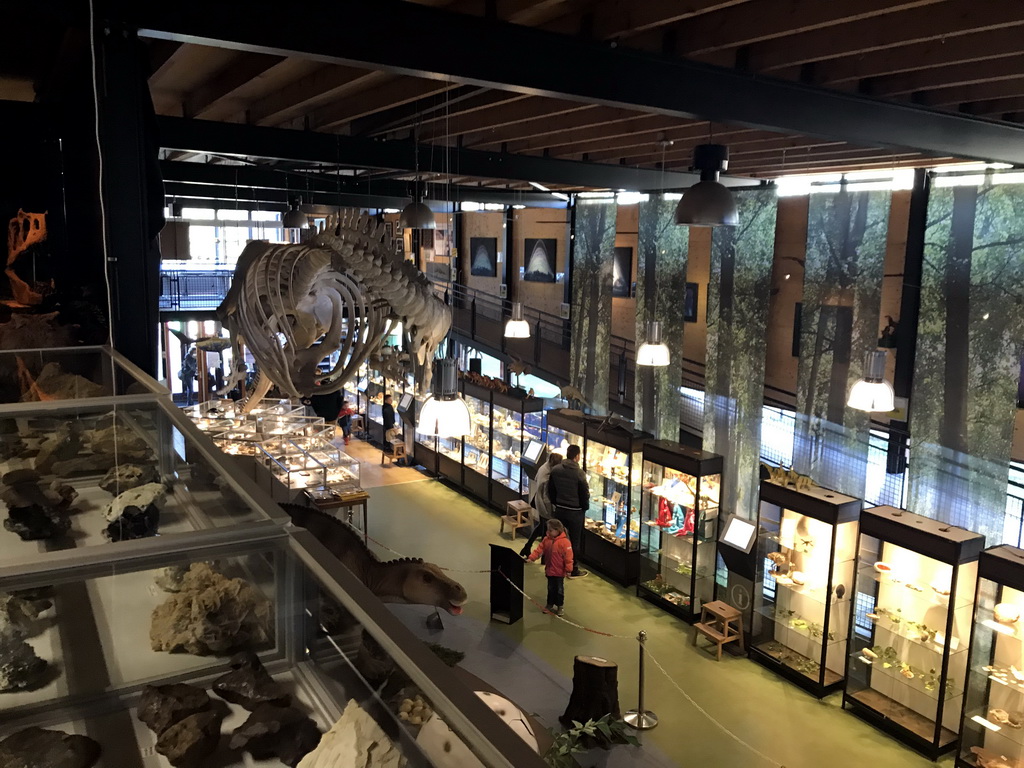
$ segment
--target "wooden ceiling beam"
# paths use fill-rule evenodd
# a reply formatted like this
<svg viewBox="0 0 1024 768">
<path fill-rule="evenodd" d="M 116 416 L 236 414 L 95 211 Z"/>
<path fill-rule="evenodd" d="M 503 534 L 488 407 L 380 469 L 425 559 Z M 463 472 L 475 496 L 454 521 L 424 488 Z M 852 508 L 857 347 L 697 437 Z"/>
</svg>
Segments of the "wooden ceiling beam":
<svg viewBox="0 0 1024 768">
<path fill-rule="evenodd" d="M 923 91 L 950 88 L 958 86 L 967 86 L 983 83 L 1017 79 L 1024 75 L 1024 55 L 1019 54 L 1016 56 L 964 64 L 956 64 L 913 72 L 872 79 L 866 82 L 862 89 L 867 95 L 892 97 Z"/>
<path fill-rule="evenodd" d="M 195 90 L 186 94 L 183 99 L 183 111 L 185 117 L 206 117 L 219 102 L 230 97 L 241 88 L 279 64 L 286 61 L 286 57 L 258 54 L 243 54 L 218 74 Z"/>
<path fill-rule="evenodd" d="M 150 79 L 156 76 L 184 44 L 178 42 L 162 40 L 150 40 L 148 43 L 148 54 L 151 74 Z"/>
<path fill-rule="evenodd" d="M 542 25 L 542 29 L 572 35 L 580 34 L 583 30 L 594 39 L 629 38 L 642 33 L 699 16 L 712 13 L 748 3 L 750 0 L 643 0 L 639 2 L 623 2 L 619 0 L 600 0 L 595 3 L 588 3 L 578 12 L 569 14 Z"/>
<path fill-rule="evenodd" d="M 1016 113 L 1024 110 L 1024 96 L 998 98 L 964 103 L 960 104 L 960 111 L 974 115 L 996 117 L 1000 117 L 1009 113 Z"/>
<path fill-rule="evenodd" d="M 282 89 L 248 106 L 250 124 L 265 126 L 273 126 L 295 117 L 306 114 L 315 105 L 338 98 L 363 88 L 383 83 L 394 76 L 355 67 L 329 65 L 320 68 L 288 85 Z"/>
<path fill-rule="evenodd" d="M 386 84 L 361 91 L 358 95 L 354 95 L 316 109 L 309 115 L 310 127 L 315 130 L 331 130 L 360 118 L 398 106 L 440 94 L 458 87 L 456 83 L 414 78 L 399 78 Z"/>
<path fill-rule="evenodd" d="M 476 147 L 492 145 L 530 135 L 531 128 L 523 125 L 529 123 L 534 126 L 546 120 L 556 120 L 561 116 L 598 111 L 601 107 L 575 102 L 544 98 L 532 98 L 505 105 L 489 108 L 451 122 L 449 126 L 437 123 L 432 132 L 423 136 L 423 140 L 436 140 L 445 136 L 463 136 L 463 145 Z"/>
<path fill-rule="evenodd" d="M 496 0 L 492 3 L 482 2 L 482 0 L 458 0 L 445 6 L 445 10 L 453 12 L 479 16 L 487 16 L 491 14 L 498 20 L 530 26 L 535 26 L 552 17 L 564 14 L 575 4 L 569 0 Z"/>
<path fill-rule="evenodd" d="M 788 36 L 783 39 L 751 45 L 745 54 L 749 69 L 755 72 L 771 72 L 782 68 L 858 55 L 864 55 L 891 48 L 903 48 L 914 44 L 1024 25 L 1024 16 L 1016 3 L 986 4 L 982 13 L 976 0 L 946 0 L 941 3 L 890 14 L 882 24 L 877 19 L 868 19 Z"/>
<path fill-rule="evenodd" d="M 960 104 L 1008 98 L 1024 97 L 1024 74 L 1017 78 L 993 82 L 936 89 L 920 94 L 919 102 L 929 106 L 958 108 Z"/>
<path fill-rule="evenodd" d="M 173 71 L 181 67 L 190 54 L 190 44 L 176 43 L 172 41 L 152 40 L 153 43 L 162 43 L 163 47 L 157 57 L 158 61 L 154 61 L 154 69 L 148 80 L 151 89 L 160 89 L 164 88 L 166 81 Z"/>
<path fill-rule="evenodd" d="M 383 123 L 375 129 L 368 131 L 359 131 L 360 120 L 353 123 L 353 135 L 364 133 L 371 135 L 410 133 L 418 125 L 421 130 L 426 126 L 446 122 L 459 121 L 468 115 L 501 106 L 507 108 L 511 104 L 535 98 L 524 94 L 478 88 L 476 94 L 458 102 L 454 101 L 446 115 L 443 105 L 425 114 L 415 112 L 407 113 L 398 119 Z M 381 119 L 387 121 L 387 115 L 380 115 Z"/>
<path fill-rule="evenodd" d="M 666 157 L 691 153 L 693 145 L 709 142 L 709 131 L 706 123 L 698 123 L 691 126 L 683 126 L 676 129 L 652 134 L 639 134 L 621 139 L 597 140 L 563 147 L 562 151 L 551 153 L 557 156 L 572 157 L 586 153 L 589 161 L 592 157 L 595 162 L 617 162 L 629 155 L 643 155 L 660 156 L 661 152 L 659 133 L 663 133 L 665 140 L 673 142 L 673 146 L 666 148 Z M 745 137 L 757 137 L 764 138 L 775 134 L 740 128 L 717 129 L 713 130 L 711 142 L 731 144 Z"/>
<path fill-rule="evenodd" d="M 659 133 L 682 129 L 693 126 L 702 126 L 705 133 L 707 124 L 656 115 L 642 115 L 606 123 L 600 123 L 575 129 L 570 133 L 558 131 L 508 143 L 507 151 L 515 153 L 536 150 L 547 150 L 552 154 L 572 153 L 577 154 L 576 145 L 589 145 L 590 142 L 628 138 L 635 138 L 637 144 L 647 141 L 656 141 Z"/>
<path fill-rule="evenodd" d="M 750 173 L 752 169 L 773 169 L 790 168 L 825 167 L 830 164 L 849 166 L 863 164 L 867 166 L 889 166 L 894 168 L 910 159 L 918 159 L 925 161 L 931 159 L 911 151 L 903 153 L 888 153 L 875 149 L 863 149 L 838 152 L 826 152 L 810 154 L 796 158 L 787 157 L 783 159 L 781 155 L 774 159 L 765 158 L 748 160 L 737 164 L 735 168 L 730 165 L 729 173 L 743 175 Z"/>
<path fill-rule="evenodd" d="M 902 160 L 895 164 L 890 160 L 870 161 L 843 163 L 824 163 L 799 167 L 787 165 L 786 167 L 770 166 L 755 167 L 742 171 L 741 175 L 753 178 L 779 178 L 791 175 L 803 175 L 831 173 L 844 173 L 868 170 L 880 170 L 922 167 L 931 167 L 964 162 L 957 158 L 933 158 L 922 155 Z"/>
<path fill-rule="evenodd" d="M 1021 31 L 1016 27 L 1007 27 L 988 31 L 935 39 L 875 51 L 869 54 L 858 53 L 814 64 L 811 73 L 813 83 L 823 85 L 839 85 L 856 83 L 866 78 L 879 77 L 1017 55 L 1021 49 Z"/>
<path fill-rule="evenodd" d="M 735 164 L 750 157 L 766 154 L 778 154 L 804 151 L 818 149 L 845 147 L 851 146 L 841 141 L 832 142 L 802 138 L 778 139 L 753 143 L 748 145 L 730 143 L 730 169 Z M 623 155 L 622 162 L 628 166 L 656 166 L 661 160 L 661 153 L 645 153 L 634 156 Z M 666 165 L 677 164 L 681 161 L 688 161 L 692 154 L 694 144 L 683 145 L 680 151 L 665 155 Z"/>
</svg>

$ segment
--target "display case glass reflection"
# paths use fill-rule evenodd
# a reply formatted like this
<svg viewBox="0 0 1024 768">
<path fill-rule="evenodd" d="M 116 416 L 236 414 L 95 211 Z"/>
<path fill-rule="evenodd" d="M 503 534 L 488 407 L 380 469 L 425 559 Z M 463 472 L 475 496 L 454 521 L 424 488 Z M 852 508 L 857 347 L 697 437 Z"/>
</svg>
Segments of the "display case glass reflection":
<svg viewBox="0 0 1024 768">
<path fill-rule="evenodd" d="M 493 425 L 491 451 L 492 455 L 491 470 L 491 478 L 517 493 L 523 492 L 523 484 L 520 463 L 523 447 L 523 414 L 512 408 L 503 407 L 495 403 L 492 407 Z"/>
<path fill-rule="evenodd" d="M 654 441 L 644 445 L 643 478 L 641 508 L 640 546 L 643 552 L 638 593 L 690 622 L 699 614 L 702 604 L 714 599 L 714 569 L 719 516 L 721 457 L 665 441 Z"/>
<path fill-rule="evenodd" d="M 585 523 L 587 530 L 624 549 L 638 550 L 640 546 L 640 534 L 639 513 L 632 500 L 640 500 L 642 454 L 638 451 L 621 451 L 611 446 L 599 443 L 589 433 L 584 467 L 590 489 L 590 503 Z"/>
<path fill-rule="evenodd" d="M 979 558 L 978 589 L 972 633 L 969 670 L 959 750 L 956 762 L 957 768 L 971 768 L 1003 765 L 1009 768 L 1024 768 L 1024 634 L 1021 620 L 1024 615 L 1024 550 L 1005 545 L 986 550 Z"/>
<path fill-rule="evenodd" d="M 816 486 L 799 491 L 764 480 L 761 486 L 757 559 L 761 577 L 753 600 L 751 656 L 798 683 L 820 697 L 841 687 L 845 671 L 849 625 L 857 547 L 859 500 Z"/>
<path fill-rule="evenodd" d="M 963 705 L 979 557 L 985 537 L 892 507 L 877 507 L 862 513 L 844 702 L 933 759 L 956 745 Z"/>
<path fill-rule="evenodd" d="M 487 477 L 490 463 L 491 436 L 490 431 L 491 406 L 489 399 L 489 393 L 484 392 L 475 394 L 465 391 L 464 398 L 469 410 L 471 418 L 471 434 L 464 436 L 463 455 L 463 465 L 467 469 Z"/>
</svg>

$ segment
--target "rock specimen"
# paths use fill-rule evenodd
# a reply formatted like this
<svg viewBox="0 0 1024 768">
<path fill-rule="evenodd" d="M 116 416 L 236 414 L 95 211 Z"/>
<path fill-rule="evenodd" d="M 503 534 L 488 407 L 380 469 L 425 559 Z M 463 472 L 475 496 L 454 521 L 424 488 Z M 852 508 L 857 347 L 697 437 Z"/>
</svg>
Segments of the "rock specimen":
<svg viewBox="0 0 1024 768">
<path fill-rule="evenodd" d="M 231 749 L 242 749 L 248 751 L 257 760 L 268 760 L 275 757 L 285 764 L 294 768 L 304 756 L 316 748 L 321 738 L 320 731 L 311 719 L 294 707 L 282 707 L 271 704 L 260 704 L 243 724 L 233 732 L 229 745 Z M 338 763 L 337 765 L 354 765 L 357 763 Z"/>
<path fill-rule="evenodd" d="M 168 493 L 166 487 L 160 483 L 148 483 L 120 494 L 109 503 L 104 514 L 109 523 L 105 533 L 113 542 L 155 535 L 159 526 L 160 510 Z"/>
<path fill-rule="evenodd" d="M 24 540 L 31 540 L 55 538 L 64 535 L 71 528 L 67 510 L 77 496 L 77 492 L 69 486 L 54 481 L 46 491 L 41 487 L 42 478 L 38 471 L 31 469 L 20 469 L 5 473 L 0 481 L 0 499 L 7 505 L 9 517 L 3 522 L 6 529 L 17 534 Z"/>
<path fill-rule="evenodd" d="M 0 632 L 0 691 L 8 691 L 30 689 L 37 687 L 44 679 L 47 669 L 47 662 L 37 656 L 33 648 L 23 638 L 20 632 Z"/>
<path fill-rule="evenodd" d="M 57 508 L 45 509 L 37 505 L 9 510 L 9 516 L 3 523 L 5 529 L 19 535 L 22 540 L 37 540 L 57 538 L 67 533 L 71 526 L 70 520 L 66 512 Z"/>
<path fill-rule="evenodd" d="M 112 467 L 116 465 L 118 460 L 123 460 L 122 456 L 115 458 L 114 454 L 93 454 L 79 456 L 63 461 L 59 461 L 53 464 L 52 473 L 62 477 L 67 477 L 105 473 Z"/>
<path fill-rule="evenodd" d="M 0 633 L 7 633 L 14 634 L 21 638 L 32 636 L 38 633 L 37 622 L 41 613 L 53 606 L 50 600 L 41 598 L 33 599 L 22 597 L 17 595 L 0 593 Z"/>
<path fill-rule="evenodd" d="M 163 568 L 154 580 L 157 587 L 167 592 L 175 593 L 181 590 L 184 577 L 188 572 L 188 566 L 177 565 Z"/>
<path fill-rule="evenodd" d="M 156 745 L 156 751 L 167 758 L 170 763 L 177 768 L 199 768 L 205 764 L 205 759 L 216 750 L 220 737 L 220 729 L 224 714 L 219 711 L 211 709 L 188 716 L 167 729 L 160 735 Z"/>
<path fill-rule="evenodd" d="M 171 684 L 160 686 L 144 686 L 137 709 L 137 717 L 159 736 L 170 727 L 186 718 L 204 711 L 210 708 L 211 700 L 203 689 L 185 684 Z"/>
<path fill-rule="evenodd" d="M 355 700 L 350 700 L 338 722 L 322 737 L 316 750 L 306 755 L 299 764 L 297 768 L 334 768 L 338 766 L 363 766 L 375 768 L 398 768 L 406 763 L 396 745 L 389 739 L 374 719 L 360 707 Z"/>
<path fill-rule="evenodd" d="M 109 470 L 99 483 L 99 487 L 115 496 L 129 490 L 135 489 L 147 484 L 158 483 L 160 478 L 156 467 L 152 465 L 120 464 Z"/>
<path fill-rule="evenodd" d="M 109 394 L 103 386 L 95 383 L 80 375 L 65 372 L 59 363 L 53 362 L 45 364 L 34 382 L 30 385 L 21 398 L 22 402 L 28 402 L 75 399 L 101 397 Z"/>
<path fill-rule="evenodd" d="M 73 458 L 79 454 L 83 447 L 77 422 L 69 421 L 59 424 L 54 433 L 46 438 L 40 447 L 34 463 L 35 469 L 43 474 L 51 472 L 54 464 L 59 461 L 65 461 Z"/>
<path fill-rule="evenodd" d="M 273 613 L 271 601 L 245 580 L 228 578 L 217 572 L 208 563 L 194 563 L 182 580 L 181 591 L 172 595 L 153 611 L 150 631 L 151 645 L 154 651 L 185 652 L 196 655 L 223 654 L 236 649 L 257 647 L 272 641 Z"/>
<path fill-rule="evenodd" d="M 272 704 L 279 707 L 287 707 L 291 701 L 291 697 L 280 684 L 276 682 L 263 667 L 257 655 L 251 652 L 242 652 L 234 656 L 229 663 L 232 670 L 213 682 L 213 691 L 220 697 L 230 702 L 241 705 L 247 710 L 254 711 L 262 704 Z"/>
<path fill-rule="evenodd" d="M 152 451 L 147 441 L 132 429 L 123 424 L 112 423 L 111 426 L 84 431 L 84 436 L 88 441 L 90 449 L 96 454 L 117 455 L 119 460 L 123 462 L 144 463 L 152 457 Z"/>
<path fill-rule="evenodd" d="M 70 735 L 63 732 L 31 727 L 16 732 L 0 742 L 0 768 L 89 768 L 96 764 L 101 752 L 100 745 L 90 737 L 79 735 Z"/>
</svg>

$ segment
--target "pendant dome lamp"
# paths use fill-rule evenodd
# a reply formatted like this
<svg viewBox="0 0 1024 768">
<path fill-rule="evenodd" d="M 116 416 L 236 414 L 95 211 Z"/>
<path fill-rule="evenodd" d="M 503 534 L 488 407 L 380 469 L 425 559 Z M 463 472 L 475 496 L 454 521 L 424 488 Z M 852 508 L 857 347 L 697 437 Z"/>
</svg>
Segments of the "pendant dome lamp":
<svg viewBox="0 0 1024 768">
<path fill-rule="evenodd" d="M 422 200 L 419 188 L 420 181 L 418 161 L 418 125 L 413 137 L 415 177 L 414 175 L 415 194 L 412 202 L 405 206 L 400 215 L 400 223 L 403 228 L 418 229 L 436 229 L 437 225 L 434 214 L 431 210 Z"/>
<path fill-rule="evenodd" d="M 471 421 L 468 406 L 458 392 L 457 366 L 455 359 L 445 358 L 434 361 L 432 394 L 427 398 L 420 409 L 416 432 L 430 436 L 460 438 L 464 435 L 471 433 Z"/>
<path fill-rule="evenodd" d="M 647 339 L 638 349 L 636 355 L 636 366 L 662 367 L 669 365 L 670 359 L 669 348 L 662 342 L 661 323 L 657 321 L 648 322 Z"/>
<path fill-rule="evenodd" d="M 523 306 L 521 302 L 515 302 L 512 304 L 511 317 L 506 323 L 504 331 L 504 337 L 509 338 L 524 339 L 530 337 L 530 327 L 528 322 L 524 320 L 523 311 Z"/>
<path fill-rule="evenodd" d="M 303 229 L 308 228 L 308 217 L 299 209 L 302 203 L 302 199 L 299 195 L 289 199 L 289 209 L 282 218 L 282 226 L 287 229 Z"/>
<path fill-rule="evenodd" d="M 676 208 L 675 217 L 676 224 L 682 225 L 714 227 L 719 226 L 738 226 L 738 213 L 734 197 L 728 189 L 718 181 L 720 173 L 728 168 L 729 152 L 727 146 L 716 144 L 702 144 L 695 147 L 691 171 L 700 171 L 700 181 L 685 191 Z"/>
<path fill-rule="evenodd" d="M 865 373 L 864 377 L 855 383 L 851 389 L 847 403 L 848 407 L 867 412 L 889 412 L 895 409 L 895 397 L 892 385 L 885 380 L 886 350 L 882 349 L 876 349 L 867 353 L 864 367 Z"/>
</svg>

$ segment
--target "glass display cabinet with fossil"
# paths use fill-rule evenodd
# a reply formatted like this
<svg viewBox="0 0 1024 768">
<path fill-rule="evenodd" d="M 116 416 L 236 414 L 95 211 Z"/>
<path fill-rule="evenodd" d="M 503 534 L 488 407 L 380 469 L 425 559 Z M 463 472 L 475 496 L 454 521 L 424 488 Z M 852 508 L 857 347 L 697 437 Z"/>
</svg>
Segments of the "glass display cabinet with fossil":
<svg viewBox="0 0 1024 768">
<path fill-rule="evenodd" d="M 983 551 L 978 562 L 978 587 L 970 650 L 970 658 L 959 748 L 956 763 L 957 768 L 1024 768 L 1024 629 L 1021 619 L 1024 614 L 1024 550 L 1004 545 Z"/>
<path fill-rule="evenodd" d="M 714 575 L 721 478 L 723 460 L 721 456 L 668 441 L 648 441 L 643 447 L 641 518 L 639 541 L 641 553 L 637 595 L 692 623 L 700 614 L 703 603 L 714 599 Z"/>
<path fill-rule="evenodd" d="M 490 499 L 491 434 L 491 390 L 463 379 L 463 395 L 470 412 L 472 433 L 464 437 L 463 446 L 463 473 L 462 484 L 465 489 L 486 503 Z"/>
<path fill-rule="evenodd" d="M 556 452 L 565 457 L 567 448 L 571 444 L 579 445 L 582 450 L 584 441 L 585 421 L 582 412 L 569 409 L 554 409 L 546 411 L 544 440 L 550 452 Z"/>
<path fill-rule="evenodd" d="M 821 698 L 841 687 L 845 671 L 847 644 L 857 550 L 858 519 L 862 501 L 825 488 L 803 484 L 800 490 L 765 479 L 760 483 L 759 526 L 756 563 L 762 571 L 755 590 L 751 629 L 750 657 Z"/>
<path fill-rule="evenodd" d="M 366 381 L 366 388 L 363 396 L 366 408 L 364 421 L 369 440 L 380 444 L 384 443 L 384 431 L 382 410 L 384 395 L 391 392 L 389 388 L 389 383 L 379 371 L 371 369 L 368 373 Z"/>
<path fill-rule="evenodd" d="M 641 497 L 642 451 L 645 442 L 653 437 L 649 433 L 634 430 L 631 423 L 612 417 L 587 417 L 583 453 L 583 467 L 586 473 L 590 490 L 590 503 L 585 522 L 582 561 L 625 586 L 633 586 L 639 578 L 641 545 L 639 504 Z"/>
<path fill-rule="evenodd" d="M 439 453 L 438 438 L 434 435 L 426 435 L 416 429 L 413 448 L 413 458 L 416 464 L 424 468 L 429 475 L 436 476 L 439 472 Z M 413 411 L 415 416 L 413 430 L 418 422 L 418 415 L 426 399 L 426 395 L 416 396 Z M 455 465 L 461 467 L 461 454 Z"/>
<path fill-rule="evenodd" d="M 543 435 L 541 430 L 527 428 L 527 414 L 542 417 L 543 400 L 535 398 L 521 398 L 495 391 L 491 393 L 492 403 L 491 483 L 490 498 L 492 505 L 504 512 L 509 501 L 522 499 L 527 495 L 528 477 L 520 464 L 526 439 L 538 439 Z M 534 424 L 540 419 L 533 418 Z"/>
<path fill-rule="evenodd" d="M 273 498 L 280 502 L 293 502 L 300 497 L 303 490 L 310 487 L 321 487 L 327 485 L 327 465 L 302 449 L 292 441 L 284 438 L 274 438 L 259 444 L 258 464 L 265 471 L 256 473 L 258 484 L 270 493 Z"/>
<path fill-rule="evenodd" d="M 858 563 L 852 591 L 853 600 L 843 704 L 858 715 L 934 760 L 954 747 L 957 741 L 963 703 L 980 553 L 984 545 L 984 536 L 938 521 L 884 505 L 861 512 Z"/>
</svg>

